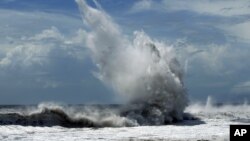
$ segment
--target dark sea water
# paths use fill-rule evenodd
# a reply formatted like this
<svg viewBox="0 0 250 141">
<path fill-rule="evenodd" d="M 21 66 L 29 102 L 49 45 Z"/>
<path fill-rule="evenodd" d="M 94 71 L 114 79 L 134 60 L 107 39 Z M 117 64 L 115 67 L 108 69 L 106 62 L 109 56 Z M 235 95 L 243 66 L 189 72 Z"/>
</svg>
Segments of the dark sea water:
<svg viewBox="0 0 250 141">
<path fill-rule="evenodd" d="M 110 123 L 113 121 L 107 119 L 103 122 L 102 120 L 113 115 L 121 116 L 121 112 L 117 112 L 121 110 L 121 105 L 67 105 L 48 103 L 44 104 L 34 105 L 0 105 L 0 125 L 11 125 L 34 126 L 45 126 L 52 127 L 50 126 L 75 127 L 94 127 L 113 126 L 117 126 Z M 123 124 L 121 126 L 128 126 L 130 125 Z"/>
</svg>

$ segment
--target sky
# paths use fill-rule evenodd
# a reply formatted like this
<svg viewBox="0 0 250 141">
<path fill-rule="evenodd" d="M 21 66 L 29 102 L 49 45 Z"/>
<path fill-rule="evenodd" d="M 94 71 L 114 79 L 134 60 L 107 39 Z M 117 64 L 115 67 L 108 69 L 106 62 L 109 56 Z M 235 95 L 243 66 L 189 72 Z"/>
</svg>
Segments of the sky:
<svg viewBox="0 0 250 141">
<path fill-rule="evenodd" d="M 82 21 L 78 7 L 75 0 L 2 0 L 0 2 L 0 104 L 35 104 L 46 101 L 51 101 L 74 104 L 109 103 L 117 103 L 119 100 L 111 89 L 107 87 L 92 74 L 97 70 L 91 59 L 89 50 L 86 48 L 84 37 L 89 29 Z M 106 11 L 120 27 L 122 31 L 128 38 L 132 37 L 135 30 L 142 30 L 154 39 L 164 42 L 169 45 L 175 47 L 185 74 L 185 86 L 187 90 L 190 101 L 205 101 L 209 95 L 217 102 L 241 102 L 250 100 L 250 23 L 250 1 L 220 0 L 115 0 L 96 0 L 100 5 L 102 10 Z M 93 1 L 87 1 L 91 6 L 97 7 Z"/>
</svg>

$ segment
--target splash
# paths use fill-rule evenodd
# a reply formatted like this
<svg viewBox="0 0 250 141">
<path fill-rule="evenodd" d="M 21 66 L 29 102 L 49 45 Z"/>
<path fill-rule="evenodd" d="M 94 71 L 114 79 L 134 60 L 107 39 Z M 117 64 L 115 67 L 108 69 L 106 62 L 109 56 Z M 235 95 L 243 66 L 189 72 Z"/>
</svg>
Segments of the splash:
<svg viewBox="0 0 250 141">
<path fill-rule="evenodd" d="M 210 96 L 208 96 L 205 104 L 203 103 L 193 103 L 188 106 L 185 110 L 185 112 L 192 114 L 192 115 L 201 119 L 217 119 L 215 120 L 223 119 L 224 121 L 228 120 L 229 121 L 246 123 L 250 123 L 250 106 L 246 101 L 243 103 L 230 103 L 226 104 L 218 103 L 214 102 L 212 97 Z"/>
<path fill-rule="evenodd" d="M 110 105 L 105 107 L 100 105 L 88 105 L 82 106 L 84 105 L 74 106 L 64 105 L 53 103 L 42 103 L 37 106 L 29 106 L 25 107 L 15 106 L 11 106 L 8 108 L 4 108 L 0 107 L 0 125 L 11 125 L 34 126 L 49 126 L 47 127 L 56 126 L 60 126 L 69 128 L 86 127 L 111 127 L 132 126 L 136 125 L 130 120 L 124 117 L 120 117 L 119 114 L 118 107 Z"/>
<path fill-rule="evenodd" d="M 86 46 L 91 50 L 91 56 L 99 71 L 94 74 L 105 84 L 113 89 L 127 104 L 122 110 L 121 115 L 133 120 L 140 125 L 158 125 L 167 123 L 178 120 L 182 120 L 184 110 L 187 105 L 187 98 L 185 89 L 183 85 L 183 70 L 178 62 L 173 48 L 164 44 L 164 43 L 150 38 L 147 34 L 142 31 L 135 31 L 132 40 L 123 35 L 119 26 L 114 22 L 110 16 L 101 9 L 96 9 L 90 6 L 83 0 L 76 0 L 80 10 L 83 21 L 90 29 L 86 36 Z"/>
</svg>

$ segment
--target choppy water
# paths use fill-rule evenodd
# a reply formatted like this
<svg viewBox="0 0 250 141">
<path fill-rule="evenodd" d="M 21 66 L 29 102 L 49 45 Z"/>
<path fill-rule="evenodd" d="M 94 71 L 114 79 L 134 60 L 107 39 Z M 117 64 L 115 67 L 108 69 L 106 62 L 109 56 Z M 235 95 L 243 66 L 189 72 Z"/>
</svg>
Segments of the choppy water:
<svg viewBox="0 0 250 141">
<path fill-rule="evenodd" d="M 30 140 L 47 140 L 51 141 L 72 140 L 146 140 L 202 140 L 200 139 L 209 140 L 228 140 L 229 136 L 229 124 L 250 124 L 250 106 L 246 104 L 242 105 L 232 105 L 214 106 L 209 104 L 205 105 L 197 104 L 190 105 L 184 112 L 191 114 L 197 118 L 188 119 L 175 123 L 159 126 L 152 126 L 114 127 L 112 122 L 116 122 L 115 116 L 113 120 L 106 117 L 110 116 L 106 111 L 118 111 L 116 110 L 123 106 L 113 105 L 103 106 L 65 105 L 51 104 L 46 103 L 35 106 L 1 106 L 0 111 L 0 140 L 8 141 L 17 140 L 29 141 Z M 100 113 L 106 113 L 106 115 L 101 115 Z M 99 115 L 94 112 L 100 112 Z M 90 117 L 86 117 L 88 113 Z M 94 117 L 96 114 L 98 118 Z M 56 108 L 59 111 L 55 111 Z M 117 122 L 116 125 L 120 125 Z"/>
<path fill-rule="evenodd" d="M 136 111 L 140 105 L 133 104 L 128 107 L 128 105 L 70 105 L 66 105 L 50 103 L 43 103 L 36 106 L 35 105 L 27 106 L 0 106 L 0 125 L 10 125 L 33 126 L 39 126 L 43 127 L 60 126 L 70 128 L 97 127 L 95 128 L 102 127 L 126 127 L 146 125 L 152 125 L 143 120 L 140 120 L 139 116 L 151 118 L 151 120 L 155 120 L 154 117 L 148 117 L 150 107 L 146 108 L 142 108 L 145 110 Z M 187 115 L 186 118 L 192 118 L 191 116 Z M 135 117 L 131 116 L 132 111 Z M 167 122 L 164 124 L 168 124 Z M 135 107 L 137 108 L 130 108 Z M 178 120 L 174 121 L 177 122 Z"/>
</svg>

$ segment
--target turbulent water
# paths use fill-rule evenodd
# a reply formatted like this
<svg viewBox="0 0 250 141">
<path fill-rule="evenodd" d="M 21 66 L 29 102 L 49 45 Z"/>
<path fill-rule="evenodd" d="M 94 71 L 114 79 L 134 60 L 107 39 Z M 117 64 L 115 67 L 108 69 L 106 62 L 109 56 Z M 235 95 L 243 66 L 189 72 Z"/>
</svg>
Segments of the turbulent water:
<svg viewBox="0 0 250 141">
<path fill-rule="evenodd" d="M 199 104 L 192 104 L 186 108 L 185 113 L 193 114 L 192 115 L 197 118 L 183 120 L 177 123 L 160 126 L 147 126 L 125 127 L 119 127 L 113 128 L 114 124 L 123 126 L 127 119 L 125 117 L 123 122 L 121 122 L 121 117 L 116 117 L 120 110 L 121 106 L 117 105 L 65 105 L 50 103 L 45 103 L 35 106 L 0 106 L 0 141 L 11 141 L 16 140 L 29 141 L 33 140 L 40 141 L 59 141 L 76 140 L 74 141 L 89 140 L 101 140 L 105 141 L 116 140 L 169 140 L 174 141 L 178 140 L 193 141 L 199 140 L 224 141 L 229 139 L 229 124 L 250 124 L 250 105 L 246 104 L 240 105 L 225 105 L 215 106 L 210 103 L 205 105 Z M 106 126 L 103 128 L 97 128 L 95 127 Z M 83 125 L 86 128 L 78 128 Z"/>
<path fill-rule="evenodd" d="M 183 112 L 187 104 L 187 97 L 183 82 L 183 71 L 176 57 L 173 47 L 166 45 L 162 42 L 150 38 L 147 34 L 142 31 L 135 31 L 132 39 L 129 39 L 126 35 L 122 34 L 122 30 L 120 28 L 105 11 L 103 11 L 97 3 L 99 9 L 91 7 L 83 0 L 76 0 L 80 9 L 83 21 L 89 29 L 85 36 L 86 46 L 91 52 L 91 56 L 99 71 L 95 72 L 95 76 L 99 79 L 106 85 L 112 88 L 118 96 L 124 100 L 125 105 L 117 116 L 122 118 L 121 122 L 125 122 L 124 126 L 129 125 L 135 126 L 140 125 L 160 125 L 183 119 Z"/>
<path fill-rule="evenodd" d="M 138 122 L 131 119 L 127 118 L 131 113 L 126 110 L 124 112 L 122 105 L 79 105 L 75 106 L 55 104 L 51 103 L 44 103 L 37 106 L 4 106 L 0 107 L 0 125 L 11 125 L 34 126 L 49 127 L 56 126 L 60 126 L 69 128 L 90 127 L 113 127 L 130 126 L 134 126 Z M 148 113 L 139 113 L 143 116 Z M 191 118 L 191 117 L 187 115 L 187 118 Z"/>
<path fill-rule="evenodd" d="M 72 127 L 70 128 L 77 127 L 97 127 L 120 126 L 131 126 L 132 124 L 124 118 L 118 117 L 116 116 L 119 115 L 118 110 L 117 111 L 118 106 L 113 105 L 109 105 L 103 106 L 99 105 L 79 106 L 81 105 L 76 106 L 62 105 L 50 103 L 44 103 L 37 106 L 14 106 L 2 107 L 0 110 L 0 125 L 11 125 L 34 126 L 49 126 L 47 127 L 55 126 Z"/>
</svg>

